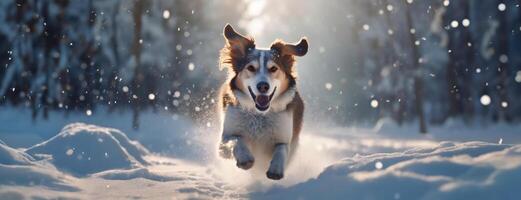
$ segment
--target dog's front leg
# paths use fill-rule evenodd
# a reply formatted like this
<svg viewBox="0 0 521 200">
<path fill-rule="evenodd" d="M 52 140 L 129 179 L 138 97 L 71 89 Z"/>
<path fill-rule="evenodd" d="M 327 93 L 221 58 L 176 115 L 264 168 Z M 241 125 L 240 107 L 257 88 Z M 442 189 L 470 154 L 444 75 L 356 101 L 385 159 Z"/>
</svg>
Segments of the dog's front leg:
<svg viewBox="0 0 521 200">
<path fill-rule="evenodd" d="M 253 166 L 254 162 L 254 158 L 247 146 L 244 140 L 245 139 L 240 136 L 236 136 L 237 140 L 237 141 L 233 149 L 233 154 L 236 160 L 236 166 L 240 168 L 245 170 L 249 169 Z"/>
<path fill-rule="evenodd" d="M 245 142 L 243 136 L 234 135 L 226 138 L 221 144 L 220 151 L 222 156 L 226 158 L 227 156 L 222 155 L 224 154 L 228 154 L 223 152 L 228 152 L 231 150 L 236 161 L 236 165 L 240 168 L 245 170 L 249 169 L 253 166 L 254 162 L 254 158 Z"/>
<path fill-rule="evenodd" d="M 268 178 L 275 180 L 280 180 L 284 175 L 284 170 L 285 168 L 288 155 L 288 145 L 284 143 L 278 143 L 280 144 L 276 144 L 274 150 L 271 162 L 268 170 L 266 174 Z"/>
</svg>

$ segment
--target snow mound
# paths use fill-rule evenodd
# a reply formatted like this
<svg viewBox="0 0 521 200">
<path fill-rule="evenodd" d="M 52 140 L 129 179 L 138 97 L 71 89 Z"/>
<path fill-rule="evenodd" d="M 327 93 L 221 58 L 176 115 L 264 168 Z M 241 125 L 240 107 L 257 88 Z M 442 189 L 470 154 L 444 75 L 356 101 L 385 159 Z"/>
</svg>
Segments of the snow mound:
<svg viewBox="0 0 521 200">
<path fill-rule="evenodd" d="M 73 123 L 64 127 L 59 134 L 49 139 L 26 150 L 26 152 L 36 158 L 50 158 L 50 160 L 57 168 L 80 176 L 113 169 L 130 169 L 139 167 L 148 164 L 143 157 L 149 153 L 142 145 L 135 141 L 131 141 L 125 134 L 116 129 L 102 127 L 80 123 Z"/>
<path fill-rule="evenodd" d="M 29 165 L 33 159 L 32 157 L 21 151 L 10 147 L 1 141 L 0 142 L 0 164 L 9 165 Z"/>
<path fill-rule="evenodd" d="M 51 168 L 44 167 L 39 165 L 34 165 L 30 166 L 26 165 L 6 165 L 0 164 L 0 185 L 30 186 L 44 186 L 51 189 L 55 190 L 66 191 L 76 191 L 80 190 L 68 183 L 72 179 L 66 175 L 56 171 L 55 169 Z"/>
<path fill-rule="evenodd" d="M 92 176 L 97 177 L 98 177 L 109 180 L 128 180 L 138 178 L 142 178 L 157 181 L 164 182 L 176 180 L 177 180 L 181 179 L 179 178 L 163 175 L 161 175 L 151 172 L 146 168 L 137 168 L 135 169 L 123 170 L 119 169 L 111 170 L 106 171 L 97 173 Z"/>
<path fill-rule="evenodd" d="M 515 199 L 521 195 L 519 188 L 521 184 L 521 145 L 510 146 L 480 142 L 455 143 L 450 142 L 442 142 L 435 148 L 419 148 L 397 153 L 385 153 L 347 158 L 327 168 L 315 179 L 287 188 L 275 187 L 264 193 L 255 194 L 253 198 L 288 199 L 391 199 Z"/>
</svg>

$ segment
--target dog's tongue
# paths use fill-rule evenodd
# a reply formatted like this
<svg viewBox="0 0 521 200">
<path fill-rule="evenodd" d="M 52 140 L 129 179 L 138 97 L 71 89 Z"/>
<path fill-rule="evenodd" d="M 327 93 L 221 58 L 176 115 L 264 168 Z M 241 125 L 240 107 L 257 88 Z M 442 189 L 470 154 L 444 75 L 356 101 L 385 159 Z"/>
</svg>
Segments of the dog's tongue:
<svg viewBox="0 0 521 200">
<path fill-rule="evenodd" d="M 263 107 L 267 107 L 269 103 L 269 96 L 267 95 L 258 95 L 255 100 L 257 105 Z"/>
</svg>

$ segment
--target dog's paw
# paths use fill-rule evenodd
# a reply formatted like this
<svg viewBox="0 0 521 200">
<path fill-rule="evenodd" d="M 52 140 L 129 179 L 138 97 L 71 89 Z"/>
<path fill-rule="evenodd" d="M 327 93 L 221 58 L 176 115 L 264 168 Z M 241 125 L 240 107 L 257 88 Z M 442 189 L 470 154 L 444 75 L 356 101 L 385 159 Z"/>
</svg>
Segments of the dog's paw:
<svg viewBox="0 0 521 200">
<path fill-rule="evenodd" d="M 269 171 L 268 170 L 266 174 L 269 179 L 275 180 L 279 180 L 283 178 L 284 177 L 283 173 L 277 173 Z"/>
<path fill-rule="evenodd" d="M 237 160 L 236 164 L 237 166 L 238 167 L 242 169 L 247 170 L 251 168 L 253 166 L 254 162 L 254 158 L 252 157 L 249 158 L 244 160 Z"/>
</svg>

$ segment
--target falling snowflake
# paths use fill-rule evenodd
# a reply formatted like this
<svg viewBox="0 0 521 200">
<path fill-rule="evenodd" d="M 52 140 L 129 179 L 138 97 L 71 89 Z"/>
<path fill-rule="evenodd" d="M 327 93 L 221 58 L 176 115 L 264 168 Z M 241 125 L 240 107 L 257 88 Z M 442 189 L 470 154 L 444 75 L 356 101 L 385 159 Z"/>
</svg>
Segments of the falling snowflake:
<svg viewBox="0 0 521 200">
<path fill-rule="evenodd" d="M 379 106 L 379 102 L 375 99 L 373 99 L 373 101 L 372 99 L 370 103 L 371 107 L 376 108 Z"/>
<path fill-rule="evenodd" d="M 383 168 L 383 163 L 379 161 L 375 163 L 375 168 L 379 170 Z"/>
<path fill-rule="evenodd" d="M 453 20 L 450 24 L 451 27 L 453 28 L 457 28 L 459 26 L 459 22 L 455 20 Z"/>
<path fill-rule="evenodd" d="M 480 99 L 481 104 L 485 106 L 487 106 L 491 103 L 491 99 L 490 96 L 489 96 L 485 94 L 486 95 L 482 95 Z"/>
<path fill-rule="evenodd" d="M 170 11 L 168 10 L 164 10 L 163 13 L 163 18 L 165 19 L 169 19 L 170 17 Z"/>
<path fill-rule="evenodd" d="M 464 27 L 468 27 L 470 24 L 470 20 L 468 19 L 464 19 L 462 20 L 462 24 Z"/>
<path fill-rule="evenodd" d="M 148 99 L 152 101 L 153 100 L 155 99 L 155 94 L 151 93 L 148 95 Z"/>
<path fill-rule="evenodd" d="M 74 149 L 69 149 L 66 151 L 66 155 L 69 156 L 73 155 L 74 153 Z"/>
<path fill-rule="evenodd" d="M 195 65 L 193 63 L 189 63 L 188 68 L 191 72 L 192 71 L 195 69 Z"/>
<path fill-rule="evenodd" d="M 498 6 L 498 10 L 501 11 L 505 11 L 506 9 L 506 5 L 504 3 L 500 3 Z"/>
<path fill-rule="evenodd" d="M 332 84 L 331 83 L 327 83 L 326 82 L 325 87 L 327 90 L 331 90 L 332 88 Z"/>
</svg>

